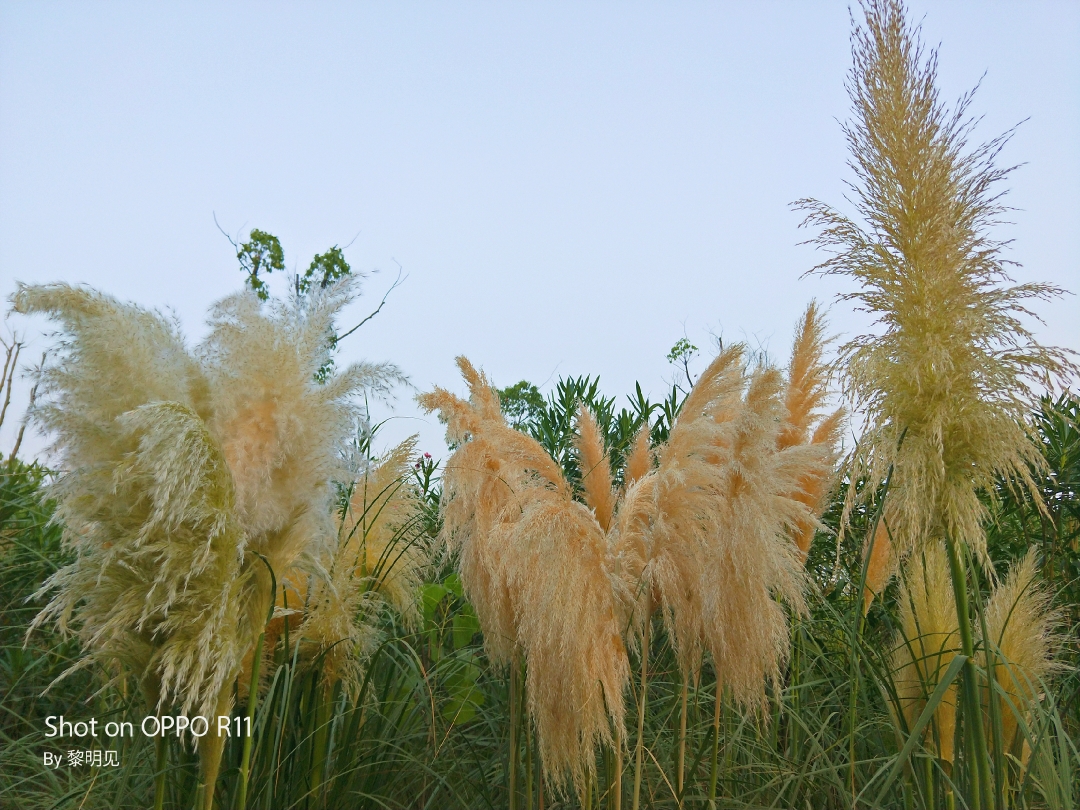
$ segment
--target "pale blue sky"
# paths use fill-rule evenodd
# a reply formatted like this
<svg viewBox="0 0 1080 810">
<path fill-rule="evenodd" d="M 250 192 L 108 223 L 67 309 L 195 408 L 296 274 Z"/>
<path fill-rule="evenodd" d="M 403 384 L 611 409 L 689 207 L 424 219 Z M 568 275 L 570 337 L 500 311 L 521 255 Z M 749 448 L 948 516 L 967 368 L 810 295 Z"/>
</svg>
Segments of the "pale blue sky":
<svg viewBox="0 0 1080 810">
<path fill-rule="evenodd" d="M 837 120 L 847 117 L 848 9 L 846 2 L 766 3 L 37 3 L 0 1 L 0 296 L 8 297 L 16 280 L 85 282 L 124 299 L 175 310 L 193 341 L 201 337 L 207 306 L 242 283 L 230 246 L 213 224 L 212 213 L 232 233 L 257 226 L 281 237 L 289 266 L 304 269 L 314 253 L 359 236 L 345 254 L 357 271 L 378 269 L 345 320 L 356 321 L 375 305 L 401 263 L 409 277 L 380 315 L 344 344 L 344 358 L 393 359 L 421 390 L 437 383 L 460 391 L 452 358 L 464 352 L 502 386 L 526 378 L 541 384 L 563 374 L 598 374 L 610 395 L 630 391 L 635 380 L 659 397 L 671 372 L 663 356 L 683 333 L 706 350 L 711 331 L 761 344 L 782 359 L 794 321 L 812 296 L 831 304 L 839 282 L 801 275 L 818 260 L 788 203 L 806 195 L 842 204 L 847 155 Z M 1024 164 L 1009 181 L 1014 224 L 999 233 L 1014 242 L 1017 280 L 1048 280 L 1080 293 L 1080 3 L 928 3 L 911 3 L 929 44 L 940 45 L 940 85 L 951 100 L 985 76 L 972 108 L 986 140 L 1026 118 L 1002 159 Z M 1080 348 L 1080 299 L 1075 296 L 1039 308 L 1047 323 L 1036 332 L 1047 343 Z M 441 454 L 441 429 L 401 390 L 386 440 L 420 431 L 424 447 Z M 861 323 L 842 302 L 831 307 L 835 331 L 851 334 Z M 10 319 L 32 337 L 31 357 L 46 345 L 40 320 Z M 10 417 L 0 447 L 11 447 Z"/>
</svg>

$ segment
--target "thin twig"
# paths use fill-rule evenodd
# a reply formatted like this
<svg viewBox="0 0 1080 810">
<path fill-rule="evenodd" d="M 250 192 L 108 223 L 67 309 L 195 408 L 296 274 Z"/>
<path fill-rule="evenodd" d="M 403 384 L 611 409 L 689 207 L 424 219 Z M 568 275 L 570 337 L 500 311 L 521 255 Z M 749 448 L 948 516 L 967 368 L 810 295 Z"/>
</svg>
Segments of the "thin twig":
<svg viewBox="0 0 1080 810">
<path fill-rule="evenodd" d="M 216 212 L 212 212 L 212 214 L 215 224 L 218 229 L 227 239 L 230 243 L 235 249 L 239 250 L 239 246 L 235 240 L 225 231 L 219 223 L 216 218 Z"/>
<path fill-rule="evenodd" d="M 337 338 L 336 341 L 338 343 L 356 331 L 379 313 L 385 304 L 390 293 L 398 286 L 409 277 L 408 276 L 402 277 L 403 267 L 395 260 L 394 260 L 398 267 L 398 273 L 395 281 L 386 292 L 377 308 L 362 320 L 355 326 Z"/>
</svg>

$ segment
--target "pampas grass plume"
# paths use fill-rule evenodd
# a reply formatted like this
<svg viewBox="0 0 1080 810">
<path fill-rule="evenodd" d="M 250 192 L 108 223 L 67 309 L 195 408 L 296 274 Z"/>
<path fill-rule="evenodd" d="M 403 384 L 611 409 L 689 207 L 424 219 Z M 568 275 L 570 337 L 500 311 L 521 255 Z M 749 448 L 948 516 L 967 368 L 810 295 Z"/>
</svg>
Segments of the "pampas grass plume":
<svg viewBox="0 0 1080 810">
<path fill-rule="evenodd" d="M 1051 674 L 1062 667 L 1052 659 L 1060 640 L 1055 632 L 1061 615 L 1051 608 L 1051 597 L 1039 581 L 1036 552 L 1033 548 L 1021 559 L 1014 563 L 1007 578 L 994 591 L 986 606 L 985 619 L 990 642 L 995 656 L 994 679 L 1007 696 L 998 696 L 1004 744 L 1011 747 L 1016 734 L 1019 718 L 1024 718 L 1039 699 L 1044 685 Z M 990 697 L 984 694 L 984 702 Z"/>
<path fill-rule="evenodd" d="M 850 145 L 857 182 L 853 204 L 863 224 L 818 201 L 804 200 L 798 205 L 808 214 L 805 224 L 823 229 L 812 242 L 833 255 L 815 269 L 822 273 L 849 276 L 859 287 L 846 295 L 877 320 L 879 332 L 856 337 L 841 347 L 840 358 L 846 368 L 846 394 L 865 414 L 868 426 L 853 457 L 852 478 L 880 483 L 891 468 L 892 538 L 900 557 L 945 535 L 972 548 L 975 557 L 986 562 L 983 525 L 988 513 L 976 493 L 992 490 L 1000 476 L 1015 481 L 1040 502 L 1031 471 L 1044 469 L 1028 415 L 1035 387 L 1075 371 L 1065 352 L 1040 346 L 1022 323 L 1029 301 L 1056 298 L 1062 291 L 1046 284 L 1011 284 L 1002 253 L 1005 245 L 987 234 L 1005 211 L 997 185 L 1009 172 L 993 163 L 1008 135 L 971 149 L 967 144 L 973 125 L 966 117 L 970 94 L 951 112 L 940 102 L 936 86 L 936 55 L 925 55 L 905 16 L 901 0 L 869 0 L 864 6 L 866 25 L 853 33 L 854 66 L 847 85 L 856 116 L 844 129 Z"/>
<path fill-rule="evenodd" d="M 942 542 L 925 546 L 922 553 L 911 558 L 906 570 L 900 601 L 900 632 L 895 642 L 892 662 L 897 696 L 908 727 L 912 726 L 955 656 L 960 652 L 960 638 L 947 554 Z M 955 684 L 949 687 L 934 713 L 934 727 L 936 731 L 939 757 L 949 763 L 953 762 L 957 690 Z M 925 735 L 930 736 L 932 728 L 928 727 Z"/>
</svg>

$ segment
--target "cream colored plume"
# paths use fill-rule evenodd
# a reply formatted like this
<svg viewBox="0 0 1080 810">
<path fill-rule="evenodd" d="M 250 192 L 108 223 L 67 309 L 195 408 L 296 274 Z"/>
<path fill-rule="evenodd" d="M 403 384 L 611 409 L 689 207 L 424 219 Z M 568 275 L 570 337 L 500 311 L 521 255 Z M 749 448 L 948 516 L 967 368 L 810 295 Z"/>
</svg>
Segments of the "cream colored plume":
<svg viewBox="0 0 1080 810">
<path fill-rule="evenodd" d="M 631 603 L 623 609 L 632 615 L 635 629 L 657 609 L 666 623 L 684 674 L 698 669 L 705 637 L 704 592 L 720 585 L 701 581 L 705 556 L 722 542 L 722 460 L 730 442 L 729 423 L 740 408 L 744 382 L 742 346 L 735 345 L 713 360 L 689 393 L 665 443 L 656 449 L 657 466 L 629 483 L 619 504 L 611 545 L 614 566 L 630 581 L 640 583 L 631 593 Z M 648 461 L 649 455 L 637 450 Z"/>
<path fill-rule="evenodd" d="M 1042 500 L 1031 473 L 1045 468 L 1028 416 L 1037 393 L 1049 379 L 1063 380 L 1076 371 L 1063 351 L 1041 347 L 1023 324 L 1031 301 L 1057 297 L 1062 291 L 1044 284 L 1011 284 L 1003 254 L 1004 243 L 989 236 L 1004 211 L 999 183 L 1009 172 L 993 163 L 1007 135 L 975 148 L 967 146 L 972 124 L 966 115 L 970 94 L 952 111 L 940 101 L 936 87 L 936 55 L 923 51 L 899 0 L 874 0 L 866 4 L 866 27 L 857 27 L 853 36 L 854 65 L 848 87 L 855 116 L 845 127 L 857 180 L 854 201 L 858 220 L 814 200 L 799 203 L 808 214 L 805 224 L 822 229 L 814 242 L 832 255 L 816 270 L 850 277 L 857 289 L 844 295 L 870 314 L 877 328 L 846 343 L 840 350 L 848 399 L 864 414 L 868 425 L 852 457 L 851 480 L 866 480 L 869 494 L 889 475 L 890 525 L 895 550 L 900 557 L 946 536 L 971 548 L 976 558 L 987 564 L 983 526 L 988 514 L 977 493 L 994 491 L 998 479 L 1016 480 L 1038 504 Z M 850 487 L 846 513 L 853 509 L 856 488 Z"/>
<path fill-rule="evenodd" d="M 1038 580 L 1036 551 L 1032 548 L 1023 559 L 1014 563 L 1006 580 L 995 589 L 985 608 L 985 621 L 995 660 L 994 675 L 997 684 L 1006 694 L 997 698 L 1005 745 L 1010 748 L 1014 743 L 1020 718 L 1027 720 L 1032 707 L 1041 697 L 1046 681 L 1061 666 L 1052 659 L 1059 641 L 1055 630 L 1062 616 L 1051 608 L 1051 596 Z M 984 694 L 982 702 L 987 703 L 990 695 Z M 986 729 L 991 728 L 987 720 Z"/>
<path fill-rule="evenodd" d="M 74 561 L 51 578 L 41 592 L 53 594 L 34 626 L 50 619 L 80 635 L 86 662 L 120 663 L 122 673 L 136 675 L 153 707 L 211 716 L 231 710 L 233 684 L 264 626 L 273 598 L 268 560 L 279 576 L 297 565 L 314 564 L 333 545 L 332 483 L 358 414 L 355 396 L 365 384 L 377 392 L 401 377 L 392 366 L 354 366 L 320 386 L 313 377 L 327 359 L 333 316 L 349 298 L 348 282 L 315 292 L 304 304 L 261 306 L 251 292 L 231 297 L 214 308 L 210 336 L 194 353 L 187 350 L 176 326 L 159 315 L 87 289 L 64 285 L 20 286 L 13 299 L 17 311 L 46 313 L 64 325 L 62 350 L 40 376 L 42 396 L 33 416 L 51 436 L 61 474 L 50 489 Z M 222 741 L 207 737 L 200 746 L 207 784 L 216 774 Z"/>
<path fill-rule="evenodd" d="M 589 509 L 548 488 L 535 487 L 516 500 L 522 515 L 503 536 L 510 548 L 512 564 L 507 565 L 505 575 L 514 603 L 518 642 L 525 656 L 528 707 L 538 732 L 539 746 L 546 773 L 558 779 L 569 776 L 579 793 L 585 789 L 586 775 L 593 771 L 595 745 L 625 739 L 624 694 L 629 678 L 629 664 L 622 636 L 623 624 L 613 596 L 605 535 Z"/>
<path fill-rule="evenodd" d="M 685 677 L 697 671 L 704 648 L 713 655 L 719 677 L 746 706 L 760 703 L 766 681 L 778 677 L 788 644 L 787 615 L 778 597 L 792 610 L 802 611 L 804 579 L 796 548 L 788 538 L 795 527 L 815 520 L 807 506 L 797 496 L 802 478 L 828 475 L 831 459 L 823 443 L 779 448 L 778 435 L 784 414 L 781 374 L 768 366 L 746 373 L 743 347 L 736 345 L 721 353 L 703 373 L 688 396 L 666 442 L 657 451 L 657 468 L 629 486 L 618 509 L 613 551 L 616 560 L 642 580 L 636 614 L 642 617 L 651 606 L 661 610 Z"/>
<path fill-rule="evenodd" d="M 492 660 L 504 664 L 520 653 L 526 664 L 529 711 L 536 727 L 545 773 L 553 783 L 571 781 L 580 793 L 594 767 L 593 746 L 612 741 L 612 730 L 625 739 L 623 697 L 629 675 L 627 655 L 621 635 L 623 624 L 615 598 L 605 536 L 596 512 L 573 500 L 573 490 L 557 464 L 535 440 L 507 426 L 490 382 L 463 357 L 457 361 L 471 392 L 467 402 L 439 388 L 418 398 L 429 411 L 438 410 L 448 427 L 448 438 L 460 445 L 446 463 L 443 484 L 443 539 L 458 556 L 462 584 L 477 613 Z M 601 452 L 595 437 L 583 453 Z M 603 467 L 592 467 L 602 482 Z"/>
<path fill-rule="evenodd" d="M 329 575 L 314 580 L 314 587 L 305 602 L 299 634 L 311 648 L 307 654 L 322 656 L 324 677 L 328 683 L 341 681 L 349 692 L 356 693 L 362 681 L 367 651 L 376 637 L 376 620 L 381 606 L 391 606 L 409 626 L 415 627 L 420 619 L 418 604 L 423 576 L 430 565 L 430 551 L 420 530 L 421 502 L 412 478 L 411 466 L 416 456 L 416 437 L 410 437 L 370 466 L 354 485 L 340 526 L 335 548 L 324 565 Z"/>
<path fill-rule="evenodd" d="M 892 661 L 894 685 L 908 728 L 912 727 L 956 655 L 960 653 L 960 639 L 950 571 L 946 551 L 942 542 L 926 545 L 921 553 L 912 557 L 906 568 L 900 599 L 900 631 L 894 642 Z M 931 740 L 936 733 L 938 757 L 949 763 L 953 762 L 957 688 L 955 683 L 948 687 L 933 716 L 933 725 L 926 728 L 925 736 Z"/>
<path fill-rule="evenodd" d="M 829 456 L 822 445 L 806 445 L 777 449 L 777 434 L 783 418 L 782 377 L 778 370 L 762 366 L 751 373 L 742 404 L 730 423 L 725 450 L 719 465 L 720 527 L 717 541 L 706 547 L 701 572 L 701 587 L 704 598 L 706 644 L 714 659 L 718 676 L 736 699 L 748 705 L 760 705 L 766 680 L 777 681 L 789 644 L 787 611 L 805 611 L 803 592 L 805 585 L 801 556 L 789 537 L 794 528 L 814 519 L 806 505 L 793 496 L 802 477 L 827 473 Z"/>
<path fill-rule="evenodd" d="M 232 295 L 215 306 L 210 319 L 211 332 L 198 351 L 210 381 L 213 406 L 210 427 L 220 441 L 236 483 L 238 512 L 258 552 L 264 555 L 277 573 L 292 569 L 303 554 L 318 556 L 330 545 L 337 531 L 332 519 L 334 491 L 329 481 L 350 478 L 343 462 L 342 445 L 353 434 L 359 416 L 355 394 L 362 389 L 379 396 L 402 377 L 392 365 L 354 364 L 320 385 L 314 375 L 328 359 L 333 317 L 350 299 L 350 285 L 338 284 L 316 293 L 304 307 L 296 302 L 261 302 L 248 292 Z"/>
</svg>

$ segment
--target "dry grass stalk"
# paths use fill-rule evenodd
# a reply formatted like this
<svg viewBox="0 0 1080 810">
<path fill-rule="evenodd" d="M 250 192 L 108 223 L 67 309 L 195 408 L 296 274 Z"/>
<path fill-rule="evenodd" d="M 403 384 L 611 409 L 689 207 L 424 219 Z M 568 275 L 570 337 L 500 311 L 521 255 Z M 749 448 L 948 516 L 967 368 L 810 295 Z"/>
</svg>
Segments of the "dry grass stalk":
<svg viewBox="0 0 1080 810">
<path fill-rule="evenodd" d="M 975 493 L 992 490 L 999 475 L 1017 481 L 1039 502 L 1030 470 L 1044 469 L 1028 418 L 1034 388 L 1074 370 L 1063 351 L 1041 347 L 1022 323 L 1029 301 L 1054 298 L 1062 291 L 1044 284 L 1011 285 L 1002 254 L 1005 244 L 986 235 L 1005 211 L 997 185 L 1009 172 L 993 163 L 1009 134 L 972 149 L 967 144 L 974 124 L 966 116 L 970 94 L 951 112 L 940 102 L 936 86 L 936 54 L 925 55 L 897 0 L 872 0 L 865 5 L 866 25 L 853 33 L 854 65 L 848 85 L 856 119 L 845 126 L 857 179 L 853 203 L 862 224 L 815 200 L 800 201 L 809 224 L 824 229 L 812 242 L 833 254 L 817 271 L 852 277 L 860 289 L 845 296 L 877 318 L 878 333 L 858 336 L 841 347 L 847 396 L 866 416 L 867 428 L 852 458 L 851 480 L 866 479 L 868 493 L 892 470 L 889 494 L 895 550 L 901 557 L 946 535 L 969 546 L 985 563 L 984 521 L 988 514 Z M 855 489 L 851 488 L 847 509 L 852 509 Z"/>
<path fill-rule="evenodd" d="M 900 632 L 894 644 L 893 661 L 894 682 L 901 708 L 909 728 L 914 724 L 954 658 L 961 650 L 960 638 L 947 554 L 941 542 L 924 547 L 921 554 L 912 557 L 905 571 L 905 579 L 900 600 Z M 924 731 L 927 738 L 934 732 L 939 759 L 953 763 L 957 688 L 951 684 L 934 713 L 933 726 Z"/>
</svg>

